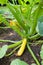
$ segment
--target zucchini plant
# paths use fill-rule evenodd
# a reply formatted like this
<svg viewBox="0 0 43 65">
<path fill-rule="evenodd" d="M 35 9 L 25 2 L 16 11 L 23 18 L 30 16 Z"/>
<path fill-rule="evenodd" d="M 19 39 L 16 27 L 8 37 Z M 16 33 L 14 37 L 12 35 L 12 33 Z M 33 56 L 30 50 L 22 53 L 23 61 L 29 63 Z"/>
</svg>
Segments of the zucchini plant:
<svg viewBox="0 0 43 65">
<path fill-rule="evenodd" d="M 27 5 L 25 2 L 27 2 L 27 0 L 23 0 L 25 1 L 23 2 L 22 0 L 18 0 L 18 3 L 19 1 L 20 5 L 15 5 L 8 2 L 7 4 L 6 4 L 10 11 L 13 15 L 14 16 L 14 20 L 9 22 L 6 20 L 4 16 L 0 15 L 0 21 L 4 23 L 5 24 L 7 24 L 5 25 L 11 28 L 15 31 L 21 36 L 21 40 L 19 41 L 3 40 L 0 40 L 0 42 L 10 42 L 14 44 L 8 45 L 3 46 L 5 47 L 0 48 L 0 54 L 1 52 L 0 57 L 1 58 L 5 57 L 3 56 L 8 56 L 15 52 L 18 48 L 19 48 L 18 52 L 14 55 L 19 56 L 21 56 L 22 55 L 24 51 L 26 46 L 27 46 L 28 49 L 31 54 L 37 65 L 41 65 L 37 58 L 33 52 L 30 46 L 31 44 L 30 40 L 36 40 L 43 36 L 43 0 L 36 0 L 38 1 L 34 0 L 28 0 L 29 2 L 31 3 Z M 11 53 L 7 54 L 6 55 L 6 51 L 7 50 L 11 48 L 15 48 L 14 49 Z M 43 41 L 43 40 L 39 40 L 39 42 L 38 40 L 36 44 L 33 45 L 37 45 L 37 43 L 40 44 L 41 43 L 42 45 Z M 36 2 L 39 2 L 38 6 L 37 4 L 36 6 Z M 6 48 L 6 50 L 5 51 L 4 49 Z M 2 55 L 3 52 L 4 51 L 4 55 L 3 53 Z M 14 63 L 10 64 L 13 65 L 13 64 Z M 35 65 L 34 63 L 33 65 Z M 8 47 L 6 47 L 6 46 L 7 46 Z"/>
</svg>

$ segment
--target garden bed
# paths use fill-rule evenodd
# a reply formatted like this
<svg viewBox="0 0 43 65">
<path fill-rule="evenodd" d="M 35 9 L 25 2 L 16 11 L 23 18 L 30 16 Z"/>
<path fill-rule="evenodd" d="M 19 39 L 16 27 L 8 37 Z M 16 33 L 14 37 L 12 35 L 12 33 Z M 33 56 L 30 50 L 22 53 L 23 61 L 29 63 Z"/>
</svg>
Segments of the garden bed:
<svg viewBox="0 0 43 65">
<path fill-rule="evenodd" d="M 30 65 L 32 63 L 34 63 L 34 61 L 31 55 L 28 51 L 27 48 L 26 49 L 23 55 L 20 57 L 15 56 L 15 54 L 12 55 L 8 57 L 3 57 L 5 58 L 0 59 L 0 65 L 10 65 L 11 61 L 14 59 L 18 58 L 25 61 L 26 62 Z M 8 39 L 13 40 L 15 41 L 16 39 L 16 41 L 21 39 L 19 35 L 15 32 L 14 32 L 10 29 L 5 29 L 7 30 L 2 31 L 0 35 L 0 39 L 3 39 L 10 40 Z M 39 60 L 40 62 L 41 60 L 39 55 L 40 51 L 41 45 L 36 45 L 38 46 L 31 46 L 32 49 Z M 8 44 L 8 45 L 12 43 L 0 43 L 0 47 L 6 44 Z M 7 51 L 10 52 L 12 50 Z M 7 31 L 7 32 L 6 33 L 6 31 Z"/>
</svg>

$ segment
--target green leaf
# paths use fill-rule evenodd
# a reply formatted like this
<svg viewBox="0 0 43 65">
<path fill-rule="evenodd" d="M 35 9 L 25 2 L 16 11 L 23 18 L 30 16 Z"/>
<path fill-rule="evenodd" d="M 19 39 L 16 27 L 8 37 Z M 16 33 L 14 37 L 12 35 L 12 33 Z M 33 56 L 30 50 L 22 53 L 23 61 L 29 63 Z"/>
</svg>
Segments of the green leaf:
<svg viewBox="0 0 43 65">
<path fill-rule="evenodd" d="M 43 59 L 43 44 L 41 48 L 40 55 L 41 59 Z"/>
<path fill-rule="evenodd" d="M 41 62 L 41 65 L 43 65 L 43 59 Z"/>
<path fill-rule="evenodd" d="M 36 3 L 41 1 L 39 0 L 35 0 Z"/>
<path fill-rule="evenodd" d="M 36 30 L 37 30 L 38 33 L 42 36 L 43 36 L 43 16 L 41 16 L 38 21 Z"/>
<path fill-rule="evenodd" d="M 25 1 L 25 3 L 30 0 L 23 0 Z"/>
<path fill-rule="evenodd" d="M 41 1 L 39 0 L 28 0 L 30 3 L 35 2 L 36 3 Z"/>
<path fill-rule="evenodd" d="M 8 4 L 7 5 L 11 12 L 14 16 L 22 28 L 27 32 L 27 29 L 24 23 L 25 19 L 21 12 L 20 7 L 16 6 L 12 6 L 10 3 Z"/>
<path fill-rule="evenodd" d="M 8 6 L 4 7 L 0 7 L 0 14 L 1 14 L 6 18 L 10 19 L 14 19 L 13 15 L 12 14 L 7 7 Z"/>
<path fill-rule="evenodd" d="M 6 4 L 8 0 L 2 0 L 4 1 L 0 0 L 0 4 Z"/>
<path fill-rule="evenodd" d="M 30 64 L 33 65 L 37 65 L 34 63 Z"/>
<path fill-rule="evenodd" d="M 0 58 L 3 58 L 5 56 L 6 52 L 8 49 L 8 45 L 4 45 L 0 50 Z"/>
<path fill-rule="evenodd" d="M 33 20 L 33 24 L 31 29 L 31 33 L 32 35 L 34 30 L 35 31 L 37 25 L 37 21 L 39 17 L 43 15 L 43 7 L 41 6 L 43 6 L 41 2 L 40 4 L 36 6 L 34 11 L 32 10 L 33 11 L 32 16 Z M 33 28 L 33 26 L 34 26 L 34 27 Z"/>
<path fill-rule="evenodd" d="M 43 50 L 43 46 L 42 44 L 41 50 Z"/>
<path fill-rule="evenodd" d="M 14 60 L 13 60 L 10 65 L 29 65 L 27 63 L 18 59 Z"/>
<path fill-rule="evenodd" d="M 34 1 L 32 0 L 27 0 L 31 3 Z"/>
<path fill-rule="evenodd" d="M 43 59 L 43 50 L 41 50 L 40 53 L 41 59 Z"/>
<path fill-rule="evenodd" d="M 41 22 L 43 22 L 43 16 L 41 16 L 38 21 Z"/>
</svg>

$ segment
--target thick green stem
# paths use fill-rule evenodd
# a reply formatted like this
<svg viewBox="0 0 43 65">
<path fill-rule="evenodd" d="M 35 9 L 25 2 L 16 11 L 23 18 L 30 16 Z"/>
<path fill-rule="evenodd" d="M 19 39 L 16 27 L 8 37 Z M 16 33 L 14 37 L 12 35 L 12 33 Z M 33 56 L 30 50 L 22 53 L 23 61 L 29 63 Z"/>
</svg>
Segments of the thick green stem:
<svg viewBox="0 0 43 65">
<path fill-rule="evenodd" d="M 35 44 L 35 45 L 42 44 L 43 44 L 43 40 L 38 40 L 40 41 L 36 41 Z"/>
<path fill-rule="evenodd" d="M 29 37 L 28 38 L 28 39 L 35 40 L 41 37 L 39 36 L 41 35 L 37 34 L 36 35 Z"/>
<path fill-rule="evenodd" d="M 19 30 L 20 29 L 15 26 L 13 27 L 12 25 L 11 28 L 15 31 L 22 37 L 23 37 L 23 33 Z"/>
<path fill-rule="evenodd" d="M 0 40 L 0 42 L 10 42 L 14 44 L 8 45 L 8 49 L 13 48 L 21 44 L 21 41 L 16 42 L 18 41 L 16 41 L 6 40 Z M 0 47 L 0 49 L 1 49 L 1 48 Z"/>
<path fill-rule="evenodd" d="M 37 65 L 41 65 L 40 64 L 38 60 L 33 52 L 30 47 L 28 43 L 27 46 L 27 47 L 33 58 L 37 64 Z"/>
<path fill-rule="evenodd" d="M 11 27 L 0 27 L 0 29 L 6 29 Z"/>
<path fill-rule="evenodd" d="M 5 40 L 0 40 L 0 42 L 8 42 L 15 43 L 10 45 L 9 44 L 8 49 L 13 48 L 21 44 L 21 41 L 17 41 Z"/>
<path fill-rule="evenodd" d="M 21 41 L 18 42 L 13 44 L 12 44 L 8 46 L 8 49 L 13 48 L 21 44 Z"/>
<path fill-rule="evenodd" d="M 20 45 L 15 48 L 14 49 L 14 50 L 10 52 L 10 53 L 5 55 L 5 56 L 9 56 L 13 54 L 21 45 Z"/>
<path fill-rule="evenodd" d="M 29 42 L 29 45 L 34 46 L 43 44 L 43 40 L 39 40 L 34 42 Z"/>
<path fill-rule="evenodd" d="M 16 43 L 21 41 L 17 41 L 5 40 L 1 40 L 0 38 L 0 42 L 7 42 Z"/>
</svg>

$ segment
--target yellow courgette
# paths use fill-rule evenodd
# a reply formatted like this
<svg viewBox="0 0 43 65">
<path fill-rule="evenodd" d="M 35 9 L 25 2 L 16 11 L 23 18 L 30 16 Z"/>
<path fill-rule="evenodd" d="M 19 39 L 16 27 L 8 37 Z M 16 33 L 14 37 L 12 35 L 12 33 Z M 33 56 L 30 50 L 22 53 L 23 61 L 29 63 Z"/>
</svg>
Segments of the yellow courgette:
<svg viewBox="0 0 43 65">
<path fill-rule="evenodd" d="M 26 46 L 27 40 L 25 37 L 22 42 L 21 46 L 16 55 L 19 56 L 21 56 L 22 55 L 24 51 Z"/>
</svg>

